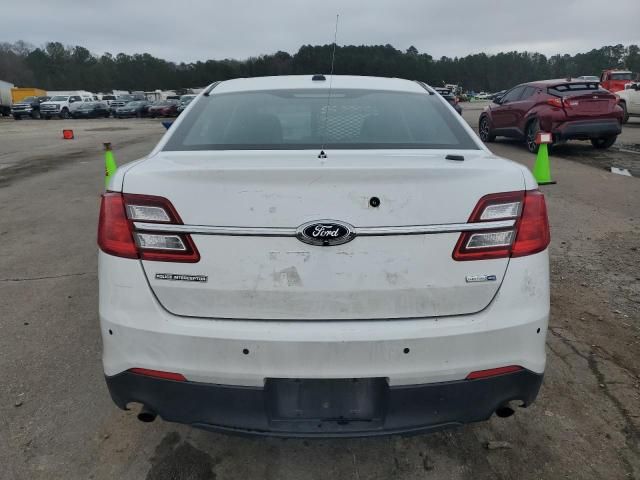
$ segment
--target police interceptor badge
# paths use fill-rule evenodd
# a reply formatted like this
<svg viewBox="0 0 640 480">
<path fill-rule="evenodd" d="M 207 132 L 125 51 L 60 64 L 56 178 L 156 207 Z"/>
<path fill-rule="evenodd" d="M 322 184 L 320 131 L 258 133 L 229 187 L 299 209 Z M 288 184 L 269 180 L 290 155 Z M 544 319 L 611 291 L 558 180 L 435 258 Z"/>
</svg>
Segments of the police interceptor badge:
<svg viewBox="0 0 640 480">
<path fill-rule="evenodd" d="M 496 281 L 496 275 L 467 275 L 465 278 L 466 282 L 469 283 L 483 282 L 492 281 Z"/>
<path fill-rule="evenodd" d="M 203 283 L 208 281 L 208 276 L 202 275 L 173 274 L 171 273 L 155 273 L 155 279 L 160 280 L 180 281 L 195 282 L 203 282 Z"/>
</svg>

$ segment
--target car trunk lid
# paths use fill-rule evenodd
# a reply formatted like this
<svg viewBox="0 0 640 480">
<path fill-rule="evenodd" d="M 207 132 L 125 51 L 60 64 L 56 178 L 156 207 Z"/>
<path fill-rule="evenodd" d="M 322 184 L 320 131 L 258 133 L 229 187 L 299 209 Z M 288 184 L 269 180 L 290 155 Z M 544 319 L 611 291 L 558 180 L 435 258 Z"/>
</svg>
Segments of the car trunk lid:
<svg viewBox="0 0 640 480">
<path fill-rule="evenodd" d="M 560 103 L 569 119 L 578 119 L 583 118 L 596 117 L 612 113 L 616 107 L 617 103 L 617 99 L 615 95 L 605 90 L 600 89 L 597 83 L 566 83 L 568 84 L 558 85 L 549 89 L 549 93 L 560 99 Z"/>
<path fill-rule="evenodd" d="M 460 233 L 444 227 L 442 233 L 418 234 L 359 235 L 348 243 L 330 246 L 304 244 L 291 232 L 304 223 L 331 219 L 352 225 L 361 231 L 383 227 L 443 226 L 466 222 L 479 199 L 489 193 L 523 190 L 524 184 L 521 168 L 481 151 L 330 151 L 325 159 L 317 159 L 317 151 L 242 151 L 162 152 L 127 171 L 123 192 L 167 197 L 176 209 L 201 256 L 197 264 L 142 260 L 149 284 L 161 305 L 176 315 L 213 318 L 291 320 L 390 319 L 469 314 L 485 309 L 497 292 L 509 262 L 507 258 L 463 262 L 451 258 Z M 236 232 L 224 234 L 212 232 L 210 227 L 227 227 Z M 464 155 L 464 161 L 445 160 L 446 154 Z"/>
</svg>

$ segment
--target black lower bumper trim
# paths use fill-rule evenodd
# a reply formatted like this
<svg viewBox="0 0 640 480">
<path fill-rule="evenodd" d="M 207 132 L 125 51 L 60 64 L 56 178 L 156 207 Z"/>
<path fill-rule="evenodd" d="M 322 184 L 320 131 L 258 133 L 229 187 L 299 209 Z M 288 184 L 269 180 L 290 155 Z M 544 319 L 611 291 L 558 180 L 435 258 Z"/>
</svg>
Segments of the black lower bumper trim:
<svg viewBox="0 0 640 480">
<path fill-rule="evenodd" d="M 566 122 L 559 128 L 553 132 L 556 140 L 584 139 L 599 138 L 604 138 L 619 135 L 622 130 L 621 123 L 615 119 L 609 119 L 607 120 L 590 120 Z"/>
<path fill-rule="evenodd" d="M 293 437 L 352 437 L 425 432 L 488 419 L 497 408 L 512 400 L 520 400 L 525 407 L 535 400 L 544 376 L 527 370 L 483 379 L 455 381 L 411 386 L 388 386 L 385 379 L 321 380 L 301 380 L 285 379 L 267 380 L 265 388 L 245 387 L 165 380 L 126 372 L 105 379 L 116 406 L 125 409 L 130 402 L 141 403 L 166 421 L 182 423 L 211 430 L 258 435 Z M 320 403 L 332 413 L 326 418 L 320 415 L 319 406 L 313 404 L 313 398 L 330 398 L 337 407 L 324 400 Z M 355 387 L 342 386 L 340 382 L 361 382 Z M 301 381 L 297 387 L 290 384 Z"/>
</svg>

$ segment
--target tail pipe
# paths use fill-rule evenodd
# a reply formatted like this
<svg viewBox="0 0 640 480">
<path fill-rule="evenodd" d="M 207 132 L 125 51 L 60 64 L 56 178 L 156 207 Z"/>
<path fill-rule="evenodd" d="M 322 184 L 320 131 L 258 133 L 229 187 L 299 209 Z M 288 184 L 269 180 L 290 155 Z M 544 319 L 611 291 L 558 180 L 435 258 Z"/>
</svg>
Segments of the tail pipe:
<svg viewBox="0 0 640 480">
<path fill-rule="evenodd" d="M 495 412 L 496 415 L 501 418 L 507 418 L 511 416 L 515 413 L 513 409 L 507 404 L 506 404 L 497 408 Z"/>
<path fill-rule="evenodd" d="M 143 405 L 143 406 L 137 416 L 138 420 L 145 423 L 149 423 L 153 422 L 156 418 L 157 414 L 148 408 L 147 406 Z"/>
</svg>

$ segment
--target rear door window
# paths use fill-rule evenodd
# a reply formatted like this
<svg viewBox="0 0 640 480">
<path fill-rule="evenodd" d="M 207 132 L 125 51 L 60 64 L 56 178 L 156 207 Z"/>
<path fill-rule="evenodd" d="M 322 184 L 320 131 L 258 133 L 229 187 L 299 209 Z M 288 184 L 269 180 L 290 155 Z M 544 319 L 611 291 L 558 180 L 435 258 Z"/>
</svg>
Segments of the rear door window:
<svg viewBox="0 0 640 480">
<path fill-rule="evenodd" d="M 454 115 L 436 96 L 426 93 L 361 90 L 333 90 L 329 103 L 327 90 L 277 90 L 214 94 L 202 97 L 175 130 L 163 150 L 175 151 L 179 150 L 308 149 L 330 148 L 339 149 L 431 149 L 438 148 L 475 149 L 479 148 Z"/>
<path fill-rule="evenodd" d="M 531 97 L 536 93 L 537 89 L 536 87 L 528 86 L 526 86 L 519 100 L 525 100 L 530 98 Z"/>
<path fill-rule="evenodd" d="M 524 87 L 516 87 L 506 93 L 502 98 L 501 103 L 507 103 L 515 101 L 517 101 L 520 97 L 524 89 Z"/>
</svg>

